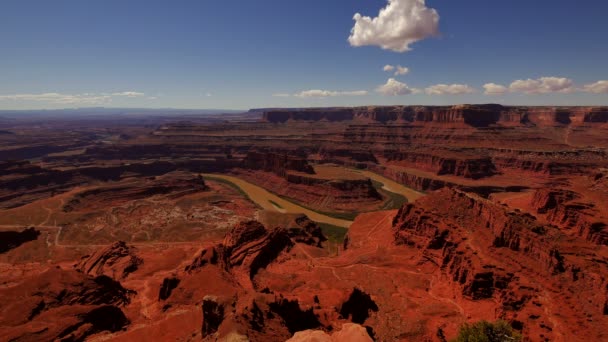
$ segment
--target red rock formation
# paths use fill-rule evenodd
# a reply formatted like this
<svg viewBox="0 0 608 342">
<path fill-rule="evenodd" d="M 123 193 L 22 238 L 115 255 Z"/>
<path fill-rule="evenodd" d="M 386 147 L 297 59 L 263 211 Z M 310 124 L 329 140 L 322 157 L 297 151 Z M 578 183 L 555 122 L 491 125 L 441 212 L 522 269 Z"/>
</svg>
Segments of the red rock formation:
<svg viewBox="0 0 608 342">
<path fill-rule="evenodd" d="M 159 301 L 165 300 L 169 298 L 170 297 L 173 290 L 179 285 L 180 281 L 180 279 L 175 277 L 170 277 L 172 278 L 164 278 L 163 282 L 159 291 Z"/>
<path fill-rule="evenodd" d="M 546 219 L 551 223 L 567 229 L 575 230 L 577 234 L 591 242 L 603 245 L 608 245 L 608 224 L 602 222 L 597 219 L 598 215 L 593 204 L 577 201 L 582 197 L 575 192 L 563 189 L 540 189 L 535 192 L 531 206 L 540 214 L 544 214 Z"/>
<path fill-rule="evenodd" d="M 0 295 L 4 299 L 0 309 L 0 320 L 2 324 L 0 331 L 0 340 L 21 340 L 25 341 L 44 340 L 84 340 L 87 336 L 103 331 L 115 332 L 125 327 L 129 322 L 120 308 L 129 302 L 130 292 L 122 287 L 119 283 L 106 276 L 92 278 L 80 273 L 52 268 L 45 272 L 22 280 L 19 285 L 0 289 Z"/>
<path fill-rule="evenodd" d="M 385 151 L 383 156 L 386 160 L 386 164 L 402 165 L 417 168 L 423 170 L 434 172 L 438 175 L 447 175 L 445 174 L 460 176 L 466 178 L 478 179 L 492 176 L 498 173 L 490 157 L 451 157 L 435 155 L 431 152 L 417 151 Z"/>
<path fill-rule="evenodd" d="M 328 336 L 308 330 L 339 331 L 345 323 L 360 323 L 359 333 L 364 331 L 377 340 L 413 339 L 434 341 L 454 337 L 461 322 L 485 319 L 506 319 L 531 340 L 554 340 L 567 341 L 577 335 L 593 341 L 605 338 L 608 274 L 604 253 L 596 246 L 539 222 L 533 217 L 461 191 L 443 189 L 395 211 L 361 214 L 349 231 L 348 248 L 333 258 L 318 247 L 315 230 L 305 218 L 299 218 L 287 228 L 268 229 L 256 222 L 243 222 L 228 233 L 222 242 L 203 249 L 187 267 L 178 269 L 160 279 L 158 298 L 163 309 L 158 319 L 169 324 L 172 316 L 195 305 L 200 318 L 195 327 L 203 339 L 244 338 L 254 341 L 279 341 L 306 336 Z M 132 338 L 145 330 L 138 328 L 124 334 Z"/>
<path fill-rule="evenodd" d="M 429 178 L 418 175 L 412 174 L 406 172 L 384 167 L 370 166 L 369 169 L 374 172 L 384 175 L 384 176 L 397 182 L 418 191 L 431 191 L 440 189 L 447 186 L 454 186 L 442 180 Z"/>
<path fill-rule="evenodd" d="M 14 231 L 0 231 L 0 254 L 4 253 L 12 249 L 16 248 L 25 243 L 31 241 L 37 240 L 38 236 L 41 235 L 39 231 L 33 228 L 27 228 L 20 232 Z"/>
<path fill-rule="evenodd" d="M 321 326 L 316 315 L 311 308 L 302 307 L 297 300 L 285 298 L 278 294 L 271 294 L 255 281 L 256 273 L 278 260 L 293 247 L 299 236 L 309 234 L 310 227 L 303 228 L 299 235 L 296 228 L 291 228 L 289 232 L 283 228 L 269 230 L 259 223 L 253 221 L 241 223 L 226 235 L 222 244 L 206 249 L 186 268 L 186 272 L 171 296 L 167 299 L 167 303 L 179 302 L 184 293 L 191 279 L 200 275 L 204 277 L 219 271 L 228 282 L 222 287 L 223 293 L 206 293 L 202 301 L 203 320 L 202 325 L 202 336 L 218 338 L 236 335 L 247 336 L 253 340 L 285 340 L 297 331 L 317 328 Z M 293 242 L 289 235 L 296 237 Z"/>
<path fill-rule="evenodd" d="M 274 123 L 283 123 L 289 120 L 318 121 L 339 121 L 352 120 L 354 116 L 353 111 L 347 108 L 328 108 L 326 109 L 300 110 L 277 110 L 267 111 L 263 113 L 263 120 Z"/>
<path fill-rule="evenodd" d="M 293 241 L 296 242 L 318 247 L 322 247 L 322 243 L 326 241 L 327 239 L 323 234 L 322 230 L 316 223 L 312 221 L 305 215 L 301 215 L 294 218 L 292 222 L 287 226 L 288 234 Z"/>
<path fill-rule="evenodd" d="M 4 172 L 8 175 L 4 178 L 0 176 L 0 208 L 15 208 L 40 199 L 50 197 L 67 191 L 78 186 L 99 181 L 115 181 L 125 177 L 142 176 L 140 177 L 161 176 L 181 168 L 189 169 L 193 172 L 214 170 L 211 168 L 207 168 L 203 165 L 196 164 L 190 165 L 181 165 L 177 163 L 166 162 L 138 163 L 108 167 L 86 167 L 75 169 L 59 170 L 34 166 L 28 163 L 17 162 L 16 164 L 10 163 L 4 164 Z M 141 189 L 131 189 L 135 196 L 145 196 L 150 194 L 171 192 L 174 188 L 182 187 L 187 185 L 193 189 L 204 190 L 205 186 L 203 179 L 190 175 L 176 175 L 173 180 L 165 179 L 164 184 L 160 183 L 154 184 L 150 183 Z M 115 195 L 118 196 L 123 195 L 128 197 L 129 193 Z"/>
<path fill-rule="evenodd" d="M 143 263 L 142 259 L 136 255 L 136 251 L 134 247 L 127 246 L 125 242 L 119 241 L 105 248 L 96 251 L 93 255 L 85 257 L 75 266 L 77 270 L 85 274 L 95 277 L 103 275 L 110 277 L 116 280 L 121 280 L 125 278 L 131 273 L 137 270 L 139 266 Z"/>
<path fill-rule="evenodd" d="M 273 110 L 264 112 L 263 117 L 265 121 L 276 123 L 282 123 L 292 120 L 319 121 L 325 120 L 330 121 L 343 121 L 356 119 L 383 122 L 396 121 L 452 123 L 461 123 L 477 127 L 485 127 L 498 122 L 503 107 L 499 105 L 459 105 L 461 106 L 429 107 L 370 107 L 348 108 L 337 108 L 302 110 Z"/>
<path fill-rule="evenodd" d="M 313 341 L 320 342 L 373 342 L 373 339 L 369 335 L 365 328 L 357 324 L 345 323 L 340 330 L 332 333 L 331 335 L 320 330 L 306 330 L 298 332 L 286 342 L 309 342 Z"/>
<path fill-rule="evenodd" d="M 543 225 L 529 215 L 513 212 L 491 202 L 459 191 L 445 189 L 433 195 L 403 207 L 394 219 L 394 234 L 396 242 L 423 251 L 425 256 L 441 267 L 453 283 L 461 288 L 462 296 L 474 301 L 492 298 L 500 303 L 498 310 L 503 317 L 516 321 L 523 326 L 525 332 L 541 331 L 544 337 L 550 335 L 555 328 L 546 328 L 547 322 L 539 325 L 538 309 L 549 291 L 557 291 L 554 295 L 562 298 L 563 303 L 557 304 L 566 316 L 566 310 L 574 310 L 570 313 L 576 317 L 582 312 L 599 319 L 605 314 L 604 307 L 608 299 L 606 268 L 604 264 L 593 261 L 595 253 L 591 246 L 584 247 L 580 240 L 570 238 L 558 229 Z M 580 295 L 594 298 L 588 302 L 579 301 Z M 551 207 L 551 200 L 547 200 L 541 207 Z M 595 323 L 589 322 L 588 329 L 596 329 Z M 574 250 L 578 251 L 576 255 L 570 253 Z"/>
<path fill-rule="evenodd" d="M 608 121 L 608 109 L 607 107 L 603 107 L 601 108 L 589 108 L 584 114 L 583 122 L 598 123 L 607 123 Z"/>
<path fill-rule="evenodd" d="M 292 199 L 308 207 L 322 211 L 337 211 L 372 210 L 382 204 L 382 196 L 376 189 L 370 179 L 341 179 L 337 180 L 312 176 L 302 173 L 288 172 L 285 178 L 266 172 L 236 169 L 234 171 L 239 177 L 264 188 L 278 195 Z"/>
<path fill-rule="evenodd" d="M 414 122 L 460 123 L 475 127 L 487 127 L 494 124 L 513 125 L 525 125 L 550 126 L 570 124 L 573 118 L 580 121 L 602 123 L 608 122 L 608 109 L 604 107 L 506 107 L 494 104 L 482 105 L 430 106 L 396 106 L 341 108 L 297 109 L 266 110 L 263 114 L 263 120 L 274 123 L 284 123 L 290 120 L 315 121 L 341 121 L 358 120 L 384 123 L 397 121 Z"/>
<path fill-rule="evenodd" d="M 9 129 L 20 134 L 0 137 L 6 148 L 0 157 L 39 158 L 43 162 L 0 162 L 0 207 L 4 225 L 15 219 L 39 224 L 46 237 L 1 254 L 0 340 L 115 339 L 119 340 L 248 338 L 253 341 L 286 340 L 302 329 L 321 329 L 307 334 L 326 337 L 351 322 L 359 322 L 356 331 L 380 341 L 409 340 L 441 341 L 453 337 L 462 322 L 505 318 L 529 340 L 605 340 L 608 323 L 608 264 L 605 204 L 608 188 L 606 107 L 506 107 L 495 105 L 458 106 L 403 106 L 280 110 L 267 110 L 265 122 L 246 119 L 167 123 L 167 118 L 139 128 L 78 127 L 79 141 L 53 145 L 65 137 L 64 131 L 41 145 L 41 130 Z M 131 211 L 131 204 L 168 202 L 177 209 L 217 203 L 215 194 L 193 192 L 206 189 L 197 172 L 229 172 L 323 212 L 329 208 L 352 212 L 377 209 L 381 201 L 371 181 L 363 179 L 339 181 L 312 173 L 309 162 L 332 162 L 373 171 L 425 192 L 443 187 L 471 191 L 488 198 L 445 188 L 397 211 L 362 213 L 349 230 L 345 249 L 336 250 L 336 241 L 325 242 L 318 226 L 302 217 L 274 230 L 253 222 L 242 223 L 220 243 L 209 229 L 232 214 L 218 208 L 222 218 L 210 215 L 209 224 L 175 224 L 175 230 L 158 228 L 171 221 L 174 213 L 163 206 L 156 226 L 145 210 Z M 78 234 L 99 236 L 93 243 L 113 240 L 118 230 L 123 238 L 161 230 L 163 235 L 153 243 L 138 245 L 137 251 L 122 244 L 101 249 L 78 264 L 79 272 L 52 267 L 74 263 L 88 247 L 79 244 Z M 127 229 L 97 229 L 94 218 L 113 217 L 115 206 L 121 206 L 119 219 L 134 213 Z M 228 205 L 237 215 L 245 200 L 234 195 Z M 59 231 L 46 226 L 55 220 L 70 223 Z M 195 240 L 186 235 L 195 230 L 203 231 Z M 110 336 L 91 336 L 102 331 L 115 332 Z M 536 194 L 519 192 L 525 189 L 539 189 Z M 232 191 L 215 182 L 210 187 Z M 54 211 L 67 202 L 66 212 Z M 134 327 L 119 332 L 131 320 Z M 137 295 L 122 287 L 137 288 Z"/>
<path fill-rule="evenodd" d="M 260 170 L 268 172 L 272 172 L 281 177 L 287 177 L 288 171 L 296 171 L 309 174 L 314 174 L 314 170 L 305 158 L 297 157 L 284 154 L 255 152 L 249 152 L 243 162 L 243 166 L 248 169 L 255 170 Z"/>
<path fill-rule="evenodd" d="M 67 203 L 63 207 L 63 212 L 69 212 L 85 208 L 93 203 L 97 206 L 104 204 L 111 204 L 115 205 L 133 200 L 146 198 L 157 195 L 174 196 L 182 196 L 206 190 L 208 189 L 202 176 L 197 176 L 187 173 L 174 172 L 169 174 L 153 178 L 141 179 L 140 182 L 124 186 L 113 186 L 94 189 L 84 191 L 77 194 Z"/>
</svg>

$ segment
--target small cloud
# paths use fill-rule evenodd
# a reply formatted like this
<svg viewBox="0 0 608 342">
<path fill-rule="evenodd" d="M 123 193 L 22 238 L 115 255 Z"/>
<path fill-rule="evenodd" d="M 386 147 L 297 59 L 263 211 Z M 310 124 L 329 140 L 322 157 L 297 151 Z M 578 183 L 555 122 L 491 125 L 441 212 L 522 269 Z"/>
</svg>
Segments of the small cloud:
<svg viewBox="0 0 608 342">
<path fill-rule="evenodd" d="M 141 97 L 145 96 L 145 94 L 141 92 L 131 91 L 126 91 L 124 92 L 119 92 L 113 93 L 110 95 L 115 96 L 120 96 L 132 98 L 137 97 Z"/>
<path fill-rule="evenodd" d="M 408 73 L 409 73 L 409 68 L 405 67 L 403 67 L 400 65 L 399 64 L 396 68 L 395 74 L 394 75 L 396 76 L 400 75 L 404 75 Z"/>
<path fill-rule="evenodd" d="M 45 102 L 50 104 L 69 105 L 98 105 L 111 102 L 111 96 L 102 94 L 98 95 L 88 93 L 80 94 L 45 93 L 39 94 L 22 94 L 0 95 L 0 101 L 8 100 L 13 101 Z"/>
<path fill-rule="evenodd" d="M 378 46 L 383 49 L 390 50 L 397 52 L 405 52 L 411 50 L 410 45 L 416 42 L 439 33 L 438 25 L 439 21 L 439 16 L 436 10 L 431 8 L 426 7 L 425 0 L 388 0 L 388 5 L 380 10 L 377 17 L 362 16 L 360 13 L 356 13 L 353 18 L 355 22 L 348 40 L 351 46 L 357 47 L 364 46 Z"/>
<path fill-rule="evenodd" d="M 90 105 L 102 105 L 112 102 L 113 97 L 122 97 L 133 98 L 146 96 L 144 93 L 131 91 L 125 91 L 127 92 L 103 93 L 66 94 L 53 92 L 36 94 L 22 94 L 0 95 L 0 101 L 4 101 L 8 100 L 12 101 L 31 102 L 45 102 L 49 104 L 60 105 L 73 105 L 77 106 Z"/>
<path fill-rule="evenodd" d="M 210 93 L 206 93 L 205 96 L 207 97 L 211 97 L 214 96 Z"/>
<path fill-rule="evenodd" d="M 364 96 L 368 94 L 368 91 L 363 90 L 353 91 L 336 91 L 322 90 L 315 89 L 309 90 L 304 91 L 294 94 L 294 96 L 304 98 L 324 98 L 328 97 L 347 96 Z"/>
<path fill-rule="evenodd" d="M 489 95 L 502 95 L 508 92 L 509 90 L 508 88 L 502 85 L 497 84 L 493 83 L 488 83 L 482 86 L 485 89 L 484 94 Z"/>
<path fill-rule="evenodd" d="M 585 85 L 583 88 L 584 91 L 595 94 L 608 94 L 608 80 L 601 80 L 594 83 Z"/>
<path fill-rule="evenodd" d="M 147 97 L 148 100 L 154 100 L 158 99 L 158 98 L 154 96 Z"/>
<path fill-rule="evenodd" d="M 389 96 L 406 95 L 419 92 L 419 89 L 411 88 L 406 84 L 398 81 L 393 78 L 389 78 L 385 84 L 378 87 L 376 89 L 377 92 L 384 95 Z"/>
<path fill-rule="evenodd" d="M 425 91 L 428 95 L 455 95 L 470 94 L 475 92 L 475 89 L 465 84 L 438 84 L 426 88 Z"/>
<path fill-rule="evenodd" d="M 390 72 L 394 70 L 395 68 L 394 66 L 390 65 L 386 65 L 383 67 L 383 71 L 388 72 Z"/>
<path fill-rule="evenodd" d="M 508 89 L 512 92 L 518 92 L 528 94 L 537 94 L 560 93 L 570 93 L 576 91 L 573 80 L 567 78 L 551 77 L 542 77 L 538 79 L 517 80 L 511 83 Z"/>
</svg>

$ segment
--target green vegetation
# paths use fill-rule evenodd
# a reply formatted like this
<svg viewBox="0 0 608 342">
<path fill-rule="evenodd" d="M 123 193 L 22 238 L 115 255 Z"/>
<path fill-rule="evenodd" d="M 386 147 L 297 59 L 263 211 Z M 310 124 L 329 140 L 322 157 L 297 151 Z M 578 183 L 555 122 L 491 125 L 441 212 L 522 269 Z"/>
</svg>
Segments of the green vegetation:
<svg viewBox="0 0 608 342">
<path fill-rule="evenodd" d="M 315 222 L 321 229 L 326 238 L 328 239 L 326 243 L 326 248 L 331 255 L 337 255 L 340 249 L 344 242 L 345 237 L 348 231 L 347 228 L 340 227 L 325 223 Z"/>
<path fill-rule="evenodd" d="M 281 205 L 274 201 L 270 200 L 268 200 L 271 204 L 280 209 L 284 209 Z"/>
<path fill-rule="evenodd" d="M 316 212 L 323 215 L 332 217 L 333 218 L 351 221 L 354 221 L 356 217 L 361 213 L 359 212 L 326 212 L 317 210 L 310 208 L 306 208 L 308 209 Z"/>
<path fill-rule="evenodd" d="M 471 324 L 465 323 L 460 329 L 457 337 L 451 342 L 518 342 L 522 340 L 521 335 L 514 330 L 507 322 L 500 320 L 495 322 L 481 321 Z"/>
<path fill-rule="evenodd" d="M 345 237 L 349 229 L 341 227 L 325 223 L 317 222 L 316 223 L 322 230 L 323 234 L 327 237 L 329 241 L 340 243 L 343 243 Z"/>
<path fill-rule="evenodd" d="M 404 196 L 400 194 L 389 191 L 383 189 L 384 184 L 378 181 L 372 180 L 373 187 L 379 192 L 387 199 L 383 207 L 379 210 L 387 210 L 398 209 L 402 207 L 406 203 L 408 203 L 408 199 Z"/>
</svg>

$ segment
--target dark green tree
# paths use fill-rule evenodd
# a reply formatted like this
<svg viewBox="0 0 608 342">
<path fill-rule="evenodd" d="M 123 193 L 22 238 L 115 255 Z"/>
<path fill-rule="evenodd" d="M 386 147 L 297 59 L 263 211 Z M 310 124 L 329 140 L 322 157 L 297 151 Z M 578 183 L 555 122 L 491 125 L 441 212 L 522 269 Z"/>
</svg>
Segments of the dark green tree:
<svg viewBox="0 0 608 342">
<path fill-rule="evenodd" d="M 458 335 L 452 342 L 520 342 L 522 339 L 521 335 L 516 331 L 505 321 L 500 320 L 495 322 L 481 321 L 472 324 L 466 323 L 460 328 Z"/>
</svg>

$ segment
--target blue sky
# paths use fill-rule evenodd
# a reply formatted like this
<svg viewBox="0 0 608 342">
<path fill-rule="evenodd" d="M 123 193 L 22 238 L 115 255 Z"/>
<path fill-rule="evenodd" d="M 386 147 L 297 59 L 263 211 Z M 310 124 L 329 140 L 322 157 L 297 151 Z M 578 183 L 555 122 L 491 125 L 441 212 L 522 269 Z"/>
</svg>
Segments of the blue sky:
<svg viewBox="0 0 608 342">
<path fill-rule="evenodd" d="M 608 1 L 524 0 L 495 1 L 479 0 L 328 0 L 288 1 L 284 0 L 180 1 L 131 0 L 65 1 L 3 0 L 0 6 L 0 109 L 25 109 L 100 106 L 246 109 L 255 107 L 408 104 L 498 103 L 532 105 L 608 105 L 608 27 L 606 23 Z M 349 41 L 355 13 L 384 20 L 384 24 L 373 24 L 357 33 L 359 44 Z M 414 8 L 428 19 L 439 18 L 436 26 L 429 20 L 412 23 L 408 10 Z M 407 67 L 409 71 L 401 76 L 382 69 L 386 65 Z M 401 31 L 394 24 L 398 18 L 409 26 Z M 397 52 L 409 38 L 409 51 Z M 483 85 L 495 83 L 488 95 Z M 384 18 L 378 12 L 386 7 Z"/>
</svg>

